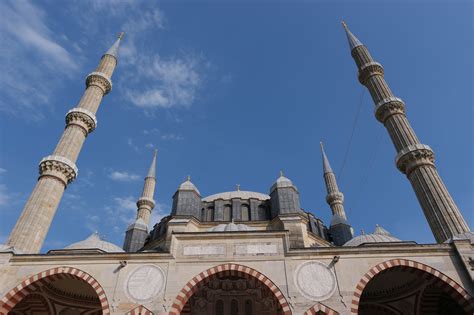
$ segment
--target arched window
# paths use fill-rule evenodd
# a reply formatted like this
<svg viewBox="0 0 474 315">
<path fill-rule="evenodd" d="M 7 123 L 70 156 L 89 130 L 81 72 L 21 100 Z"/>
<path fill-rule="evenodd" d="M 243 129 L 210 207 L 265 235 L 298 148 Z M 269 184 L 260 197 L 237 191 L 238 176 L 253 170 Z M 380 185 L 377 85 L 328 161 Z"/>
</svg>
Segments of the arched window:
<svg viewBox="0 0 474 315">
<path fill-rule="evenodd" d="M 217 301 L 215 305 L 215 315 L 224 315 L 224 305 L 222 300 L 220 299 L 218 300 Z"/>
<path fill-rule="evenodd" d="M 251 300 L 247 299 L 245 303 L 245 315 L 253 315 L 252 302 Z"/>
<path fill-rule="evenodd" d="M 214 208 L 212 207 L 210 207 L 206 209 L 206 221 L 213 221 L 214 213 Z"/>
<path fill-rule="evenodd" d="M 231 303 L 231 307 L 230 312 L 231 310 L 231 315 L 237 315 L 239 314 L 238 301 L 236 299 L 232 299 Z"/>
<path fill-rule="evenodd" d="M 243 204 L 241 207 L 241 220 L 244 221 L 249 221 L 250 219 L 250 210 L 248 205 Z"/>
<path fill-rule="evenodd" d="M 232 209 L 231 205 L 228 204 L 224 206 L 224 221 L 231 221 L 232 219 Z"/>
<path fill-rule="evenodd" d="M 259 205 L 258 208 L 258 220 L 265 220 L 269 219 L 269 216 L 267 216 L 267 208 L 263 205 Z"/>
</svg>

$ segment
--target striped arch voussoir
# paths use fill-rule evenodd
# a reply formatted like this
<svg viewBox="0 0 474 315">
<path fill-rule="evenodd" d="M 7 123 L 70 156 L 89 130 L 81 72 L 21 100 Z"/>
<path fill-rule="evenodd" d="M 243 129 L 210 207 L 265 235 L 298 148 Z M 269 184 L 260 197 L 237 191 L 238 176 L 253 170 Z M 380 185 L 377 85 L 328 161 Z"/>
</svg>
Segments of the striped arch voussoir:
<svg viewBox="0 0 474 315">
<path fill-rule="evenodd" d="M 127 313 L 125 314 L 128 315 L 153 315 L 153 312 L 148 309 L 142 305 L 140 305 L 131 310 Z"/>
<path fill-rule="evenodd" d="M 292 313 L 288 303 L 282 292 L 278 288 L 269 278 L 257 271 L 249 267 L 238 264 L 228 263 L 215 266 L 200 273 L 187 282 L 178 294 L 173 302 L 169 315 L 179 315 L 189 299 L 199 288 L 199 284 L 208 282 L 219 275 L 230 276 L 237 276 L 249 279 L 250 278 L 255 278 L 267 286 L 274 294 L 281 306 L 283 311 L 283 315 L 291 315 Z"/>
<path fill-rule="evenodd" d="M 68 278 L 81 280 L 89 284 L 95 291 L 100 301 L 102 309 L 102 313 L 106 315 L 110 314 L 110 311 L 108 301 L 102 286 L 92 276 L 85 272 L 76 268 L 63 266 L 50 269 L 34 275 L 24 280 L 18 285 L 7 293 L 0 301 L 0 315 L 5 315 L 17 304 L 30 293 L 35 291 L 42 286 L 56 280 Z"/>
<path fill-rule="evenodd" d="M 317 303 L 317 304 L 308 309 L 304 314 L 305 315 L 315 315 L 322 311 L 323 314 L 332 315 L 338 315 L 340 314 L 336 311 L 328 307 L 323 304 L 319 303 Z"/>
<path fill-rule="evenodd" d="M 359 303 L 364 289 L 371 279 L 375 277 L 378 274 L 392 268 L 399 268 L 413 272 L 418 272 L 420 276 L 429 279 L 434 279 L 436 280 L 435 284 L 443 288 L 455 301 L 461 305 L 468 314 L 472 314 L 474 311 L 474 298 L 463 288 L 455 281 L 443 273 L 425 264 L 410 260 L 402 259 L 393 259 L 379 264 L 370 269 L 361 279 L 357 285 L 354 294 L 351 305 L 351 314 L 358 314 Z"/>
</svg>

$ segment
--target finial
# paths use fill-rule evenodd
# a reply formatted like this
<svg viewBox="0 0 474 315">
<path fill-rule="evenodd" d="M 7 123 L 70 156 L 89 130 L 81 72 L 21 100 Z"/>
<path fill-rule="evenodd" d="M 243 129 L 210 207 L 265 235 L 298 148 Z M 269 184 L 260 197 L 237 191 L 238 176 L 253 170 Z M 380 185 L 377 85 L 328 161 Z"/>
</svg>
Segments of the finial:
<svg viewBox="0 0 474 315">
<path fill-rule="evenodd" d="M 236 184 L 236 190 L 239 191 L 240 191 L 240 184 Z"/>
<path fill-rule="evenodd" d="M 355 48 L 363 45 L 352 33 L 349 29 L 347 25 L 343 19 L 341 22 L 341 23 L 345 30 L 347 38 L 349 43 L 350 49 L 351 51 Z"/>
<path fill-rule="evenodd" d="M 187 179 L 185 180 L 190 181 L 191 181 L 191 176 L 189 175 L 187 175 Z"/>
<path fill-rule="evenodd" d="M 118 37 L 120 40 L 124 37 L 125 33 L 125 31 L 124 33 L 123 31 L 119 33 Z"/>
<path fill-rule="evenodd" d="M 361 229 L 361 235 L 365 235 L 365 233 L 364 229 Z"/>
<path fill-rule="evenodd" d="M 282 176 L 283 178 L 284 174 L 282 170 L 281 169 L 279 173 L 281 178 Z"/>
</svg>

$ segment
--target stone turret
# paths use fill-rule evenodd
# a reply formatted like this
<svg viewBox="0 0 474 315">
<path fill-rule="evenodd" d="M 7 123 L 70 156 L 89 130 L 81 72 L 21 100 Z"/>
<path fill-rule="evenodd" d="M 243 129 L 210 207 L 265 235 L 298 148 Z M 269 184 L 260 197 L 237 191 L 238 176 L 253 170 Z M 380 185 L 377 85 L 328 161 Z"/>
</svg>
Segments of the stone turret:
<svg viewBox="0 0 474 315">
<path fill-rule="evenodd" d="M 323 146 L 322 142 L 320 143 L 323 165 L 323 176 L 325 181 L 327 192 L 326 200 L 332 211 L 332 217 L 330 223 L 330 228 L 329 230 L 332 238 L 335 245 L 341 246 L 351 239 L 353 236 L 352 228 L 348 222 L 344 208 L 344 195 L 339 190 L 334 172 L 331 167 Z"/>
<path fill-rule="evenodd" d="M 97 68 L 86 77 L 86 89 L 78 104 L 66 114 L 66 127 L 53 153 L 42 159 L 39 164 L 39 176 L 38 181 L 25 206 L 21 215 L 7 240 L 7 245 L 12 246 L 18 251 L 25 253 L 39 253 L 65 189 L 78 176 L 78 169 L 75 164 L 86 138 L 97 126 L 96 114 L 103 97 L 111 91 L 112 87 L 111 77 L 117 64 L 117 55 L 120 42 L 123 37 L 122 32 L 112 47 L 103 55 Z"/>
<path fill-rule="evenodd" d="M 398 154 L 395 160 L 397 168 L 408 178 L 414 190 L 437 242 L 441 243 L 449 238 L 469 231 L 469 227 L 444 184 L 435 166 L 433 150 L 427 145 L 421 143 L 411 126 L 406 116 L 404 101 L 394 96 L 384 78 L 384 70 L 381 64 L 374 61 L 368 50 L 349 30 L 347 26 L 343 21 L 343 26 L 347 35 L 352 56 L 358 68 L 358 74 L 359 82 L 369 90 L 375 105 L 375 116 L 386 128 Z"/>
<path fill-rule="evenodd" d="M 186 180 L 179 186 L 176 192 L 173 196 L 173 203 L 172 208 L 171 215 L 189 215 L 193 216 L 198 219 L 201 219 L 201 196 L 199 191 L 196 187 L 191 181 L 190 176 L 188 176 Z"/>
<path fill-rule="evenodd" d="M 137 214 L 135 222 L 127 227 L 123 249 L 127 252 L 135 252 L 142 248 L 148 235 L 148 227 L 151 215 L 151 212 L 155 206 L 154 195 L 156 180 L 156 167 L 157 151 L 155 149 L 153 159 L 146 177 L 144 181 L 144 187 L 141 195 L 137 202 Z"/>
<path fill-rule="evenodd" d="M 282 170 L 279 177 L 270 189 L 271 205 L 272 218 L 281 214 L 302 213 L 300 203 L 299 193 L 296 186 L 292 182 L 291 180 L 284 176 Z"/>
</svg>

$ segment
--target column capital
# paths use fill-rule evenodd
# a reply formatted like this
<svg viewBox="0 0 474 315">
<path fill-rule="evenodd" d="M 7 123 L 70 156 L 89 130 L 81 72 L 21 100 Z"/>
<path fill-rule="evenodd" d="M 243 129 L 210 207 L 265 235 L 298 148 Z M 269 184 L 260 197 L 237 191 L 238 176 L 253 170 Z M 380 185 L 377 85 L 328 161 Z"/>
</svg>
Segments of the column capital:
<svg viewBox="0 0 474 315">
<path fill-rule="evenodd" d="M 382 100 L 377 103 L 375 107 L 375 116 L 379 122 L 383 123 L 391 116 L 395 114 L 401 114 L 405 115 L 405 105 L 403 101 L 399 98 L 395 97 L 390 97 Z"/>
<path fill-rule="evenodd" d="M 140 197 L 137 202 L 137 207 L 147 206 L 151 208 L 150 210 L 154 208 L 155 206 L 155 201 L 151 198 L 144 197 Z"/>
<path fill-rule="evenodd" d="M 56 178 L 63 182 L 65 186 L 72 182 L 77 177 L 78 173 L 78 169 L 75 164 L 75 163 L 64 157 L 55 155 L 49 155 L 42 159 L 39 164 L 39 169 L 40 177 L 45 176 L 51 176 Z"/>
<path fill-rule="evenodd" d="M 418 167 L 422 165 L 430 165 L 434 167 L 434 162 L 435 158 L 434 153 L 431 148 L 427 145 L 421 144 L 416 144 L 414 145 L 410 145 L 400 150 L 395 159 L 396 165 L 399 170 L 403 173 L 409 176 L 412 171 Z"/>
<path fill-rule="evenodd" d="M 105 73 L 99 72 L 91 72 L 86 78 L 86 87 L 93 85 L 97 86 L 102 89 L 104 95 L 108 94 L 112 89 L 112 83 L 111 79 L 107 77 Z"/>
<path fill-rule="evenodd" d="M 373 61 L 362 65 L 359 70 L 358 77 L 360 83 L 365 85 L 365 83 L 368 79 L 369 78 L 374 75 L 384 75 L 384 70 L 381 64 L 377 62 Z"/>
<path fill-rule="evenodd" d="M 66 123 L 67 125 L 71 124 L 75 124 L 84 129 L 86 136 L 93 131 L 94 131 L 97 125 L 97 120 L 95 115 L 91 112 L 85 109 L 81 108 L 73 108 L 67 112 L 66 117 Z"/>
</svg>

